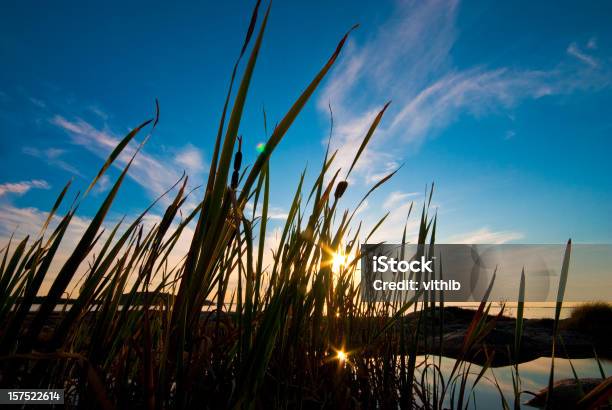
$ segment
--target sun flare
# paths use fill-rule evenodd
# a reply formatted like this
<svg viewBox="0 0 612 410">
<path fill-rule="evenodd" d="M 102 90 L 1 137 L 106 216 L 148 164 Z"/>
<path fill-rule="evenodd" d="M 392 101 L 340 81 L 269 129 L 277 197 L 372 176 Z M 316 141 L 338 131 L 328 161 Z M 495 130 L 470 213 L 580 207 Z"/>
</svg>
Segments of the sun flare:
<svg viewBox="0 0 612 410">
<path fill-rule="evenodd" d="M 332 260 L 332 271 L 334 272 L 338 272 L 344 267 L 347 265 L 347 256 L 343 253 L 339 252 L 335 252 L 333 255 Z"/>
</svg>

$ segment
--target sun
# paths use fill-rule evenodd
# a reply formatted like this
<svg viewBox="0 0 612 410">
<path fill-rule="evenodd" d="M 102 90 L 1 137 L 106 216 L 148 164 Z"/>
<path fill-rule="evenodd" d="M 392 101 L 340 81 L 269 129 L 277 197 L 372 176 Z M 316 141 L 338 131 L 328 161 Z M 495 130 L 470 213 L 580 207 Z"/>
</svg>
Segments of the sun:
<svg viewBox="0 0 612 410">
<path fill-rule="evenodd" d="M 338 350 L 337 353 L 336 357 L 339 362 L 344 362 L 346 361 L 348 357 L 347 353 L 342 350 Z"/>
<path fill-rule="evenodd" d="M 335 252 L 333 255 L 332 260 L 332 271 L 334 272 L 338 272 L 342 269 L 341 268 L 347 265 L 347 256 L 343 253 L 339 252 Z"/>
</svg>

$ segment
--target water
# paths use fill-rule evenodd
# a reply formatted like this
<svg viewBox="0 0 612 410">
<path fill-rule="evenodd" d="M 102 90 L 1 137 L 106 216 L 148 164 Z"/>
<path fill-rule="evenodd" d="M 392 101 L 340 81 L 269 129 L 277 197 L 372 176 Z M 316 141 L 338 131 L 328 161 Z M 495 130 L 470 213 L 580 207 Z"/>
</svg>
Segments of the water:
<svg viewBox="0 0 612 410">
<path fill-rule="evenodd" d="M 502 408 L 501 396 L 495 384 L 495 379 L 512 409 L 514 401 L 514 393 L 512 381 L 512 366 L 507 366 L 487 370 L 474 390 L 476 406 L 470 398 L 469 408 L 491 409 Z M 550 370 L 551 358 L 542 357 L 532 361 L 519 364 L 519 370 L 521 381 L 521 390 L 536 392 L 547 387 Z M 570 359 L 579 378 L 600 378 L 601 376 L 596 359 Z M 555 381 L 574 377 L 570 365 L 570 360 L 556 358 L 555 363 Z M 441 366 L 442 373 L 446 378 L 450 374 L 455 363 L 455 359 L 442 357 Z M 470 370 L 471 375 L 467 385 L 466 394 L 470 392 L 473 382 L 483 367 L 473 364 Z M 600 359 L 605 375 L 608 376 L 612 374 L 612 361 Z M 523 404 L 534 396 L 524 393 L 521 397 L 522 408 L 534 409 Z M 438 363 L 439 357 L 435 356 L 428 356 L 428 363 Z M 425 356 L 419 356 L 417 363 L 425 360 Z"/>
</svg>

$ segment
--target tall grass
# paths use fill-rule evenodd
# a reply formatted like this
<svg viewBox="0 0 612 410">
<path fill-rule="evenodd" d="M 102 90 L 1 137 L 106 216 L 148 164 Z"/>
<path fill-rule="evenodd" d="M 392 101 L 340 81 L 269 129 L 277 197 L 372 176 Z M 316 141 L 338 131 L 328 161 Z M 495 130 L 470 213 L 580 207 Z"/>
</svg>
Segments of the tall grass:
<svg viewBox="0 0 612 410">
<path fill-rule="evenodd" d="M 154 203 L 128 225 L 122 219 L 103 237 L 106 217 L 120 190 L 134 158 L 124 168 L 57 274 L 51 270 L 81 201 L 139 133 L 154 129 L 159 120 L 159 106 L 154 117 L 133 129 L 112 152 L 84 194 L 80 196 L 59 216 L 71 184 L 62 190 L 38 236 L 11 243 L 3 250 L 0 268 L 0 360 L 2 387 L 66 388 L 68 402 L 84 408 L 216 408 L 317 407 L 362 408 L 466 407 L 473 396 L 473 388 L 489 366 L 485 366 L 470 391 L 467 385 L 473 348 L 495 325 L 484 297 L 465 335 L 462 353 L 449 376 L 441 373 L 440 362 L 417 361 L 417 347 L 437 342 L 441 354 L 443 327 L 426 326 L 428 315 L 443 315 L 443 298 L 433 292 L 417 294 L 412 300 L 367 304 L 360 299 L 357 269 L 361 237 L 370 238 L 386 216 L 368 232 L 355 219 L 360 202 L 353 210 L 340 210 L 340 201 L 349 186 L 348 178 L 372 138 L 389 104 L 385 104 L 369 127 L 347 173 L 332 172 L 336 152 L 327 153 L 311 189 L 304 188 L 305 173 L 300 177 L 271 263 L 265 263 L 270 195 L 270 157 L 340 54 L 349 33 L 343 36 L 328 60 L 274 128 L 261 154 L 247 171 L 242 163 L 241 138 L 237 135 L 269 15 L 269 6 L 258 28 L 260 5 L 258 0 L 232 73 L 216 136 L 215 146 L 203 195 L 193 210 L 182 212 L 188 197 L 186 175 L 162 196 L 169 202 L 160 221 L 148 229 L 143 222 Z M 418 256 L 435 254 L 436 215 L 430 213 L 433 185 L 419 217 Z M 187 227 L 194 227 L 188 250 L 174 265 L 171 256 Z M 330 261 L 338 251 L 350 256 L 335 272 Z M 404 319 L 411 311 L 418 314 L 418 325 L 410 329 Z M 34 307 L 46 279 L 51 284 L 38 309 Z M 78 292 L 69 306 L 63 297 L 79 282 Z M 366 194 L 362 201 L 394 175 L 395 171 L 377 182 Z M 238 69 L 253 42 L 235 94 Z M 520 347 L 520 329 L 517 323 L 516 352 Z M 250 215 L 244 211 L 249 201 L 254 207 Z"/>
</svg>

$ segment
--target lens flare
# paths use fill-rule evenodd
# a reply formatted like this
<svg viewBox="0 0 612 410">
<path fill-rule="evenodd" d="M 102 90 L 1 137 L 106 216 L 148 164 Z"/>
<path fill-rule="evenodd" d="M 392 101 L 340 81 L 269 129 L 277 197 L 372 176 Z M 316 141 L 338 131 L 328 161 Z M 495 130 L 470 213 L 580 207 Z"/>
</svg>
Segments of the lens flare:
<svg viewBox="0 0 612 410">
<path fill-rule="evenodd" d="M 338 350 L 337 353 L 336 357 L 338 361 L 343 362 L 345 362 L 347 359 L 347 353 L 342 350 Z"/>
<path fill-rule="evenodd" d="M 332 271 L 336 273 L 340 271 L 342 267 L 343 267 L 347 265 L 347 256 L 341 252 L 337 252 L 333 254 L 332 261 Z"/>
<path fill-rule="evenodd" d="M 256 148 L 257 152 L 261 153 L 265 150 L 266 144 L 262 142 L 256 145 Z"/>
</svg>

